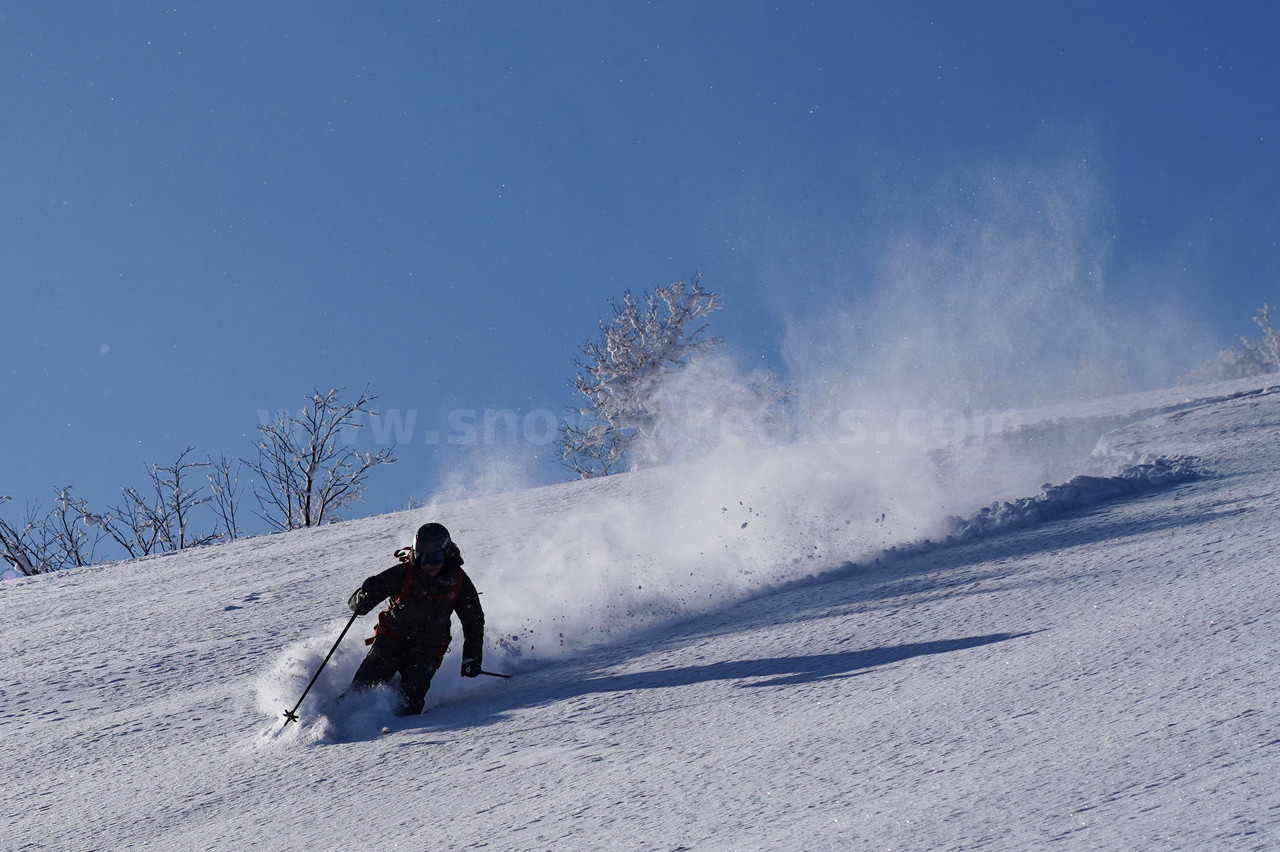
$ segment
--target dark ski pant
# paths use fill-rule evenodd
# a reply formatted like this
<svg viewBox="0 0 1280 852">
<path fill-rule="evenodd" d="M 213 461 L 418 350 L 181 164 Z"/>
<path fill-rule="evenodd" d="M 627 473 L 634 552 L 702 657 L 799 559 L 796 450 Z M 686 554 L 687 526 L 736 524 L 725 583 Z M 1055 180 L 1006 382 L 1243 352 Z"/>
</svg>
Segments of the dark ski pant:
<svg viewBox="0 0 1280 852">
<path fill-rule="evenodd" d="M 425 697 L 434 674 L 439 667 L 450 641 L 425 643 L 409 642 L 387 634 L 374 638 L 371 649 L 354 676 L 352 686 L 357 690 L 367 689 L 387 683 L 398 673 L 400 673 L 401 715 L 416 715 L 423 711 Z"/>
</svg>

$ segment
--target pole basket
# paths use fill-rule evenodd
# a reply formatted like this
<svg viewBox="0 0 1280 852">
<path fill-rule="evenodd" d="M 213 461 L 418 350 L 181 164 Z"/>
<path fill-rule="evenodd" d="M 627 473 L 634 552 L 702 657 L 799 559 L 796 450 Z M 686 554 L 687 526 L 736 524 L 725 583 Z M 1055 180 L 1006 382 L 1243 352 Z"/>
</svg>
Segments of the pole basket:
<svg viewBox="0 0 1280 852">
<path fill-rule="evenodd" d="M 285 726 L 292 722 L 299 722 L 297 712 L 307 695 L 340 644 L 342 640 L 358 616 L 356 612 L 347 623 L 322 663 L 315 673 L 293 709 L 284 712 Z"/>
</svg>

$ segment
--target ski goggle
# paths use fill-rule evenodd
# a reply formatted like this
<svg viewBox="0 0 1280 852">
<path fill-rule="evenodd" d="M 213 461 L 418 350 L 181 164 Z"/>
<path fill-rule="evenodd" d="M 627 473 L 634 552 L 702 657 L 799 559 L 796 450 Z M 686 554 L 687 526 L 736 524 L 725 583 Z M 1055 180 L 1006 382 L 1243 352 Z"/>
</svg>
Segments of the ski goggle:
<svg viewBox="0 0 1280 852">
<path fill-rule="evenodd" d="M 445 550 L 437 550 L 419 553 L 418 556 L 419 561 L 424 564 L 439 564 L 443 563 L 445 556 Z"/>
</svg>

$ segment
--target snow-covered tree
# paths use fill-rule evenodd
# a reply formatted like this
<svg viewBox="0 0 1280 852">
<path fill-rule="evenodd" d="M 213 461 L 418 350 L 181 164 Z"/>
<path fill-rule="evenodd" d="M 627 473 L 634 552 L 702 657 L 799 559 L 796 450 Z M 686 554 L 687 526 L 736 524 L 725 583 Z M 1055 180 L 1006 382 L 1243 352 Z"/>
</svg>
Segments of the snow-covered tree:
<svg viewBox="0 0 1280 852">
<path fill-rule="evenodd" d="M 1188 384 L 1235 379 L 1267 374 L 1280 371 L 1280 333 L 1272 325 L 1269 305 L 1264 303 L 1253 319 L 1262 335 L 1257 341 L 1241 337 L 1240 346 L 1224 347 L 1215 358 L 1200 366 L 1180 380 L 1179 384 Z"/>
<path fill-rule="evenodd" d="M 97 544 L 101 537 L 101 532 L 92 521 L 87 520 L 89 513 L 87 500 L 73 496 L 71 486 L 58 489 L 58 496 L 45 521 L 45 535 L 48 551 L 53 554 L 53 559 L 59 568 L 79 567 L 93 563 Z"/>
<path fill-rule="evenodd" d="M 708 326 L 702 319 L 721 306 L 720 297 L 704 288 L 697 274 L 688 282 L 676 282 L 638 299 L 628 290 L 621 301 L 611 303 L 614 316 L 600 323 L 600 336 L 583 344 L 574 362 L 580 371 L 572 382 L 575 390 L 586 401 L 561 428 L 557 445 L 567 466 L 583 479 L 601 476 L 622 470 L 631 463 L 630 452 L 636 441 L 654 430 L 652 403 L 664 379 L 687 366 L 692 357 L 721 343 L 720 339 L 706 335 Z"/>
<path fill-rule="evenodd" d="M 52 507 L 46 512 L 39 506 L 28 506 L 21 526 L 14 526 L 0 517 L 0 556 L 19 574 L 32 575 L 92 564 L 102 533 L 92 521 L 85 521 L 88 511 L 86 501 L 73 495 L 69 486 L 57 490 L 58 495 Z M 8 502 L 11 498 L 0 496 L 0 503 Z"/>
<path fill-rule="evenodd" d="M 396 461 L 391 448 L 361 454 L 342 439 L 346 430 L 363 427 L 359 420 L 362 414 L 377 415 L 367 407 L 378 397 L 365 390 L 354 402 L 342 402 L 340 388 L 323 393 L 314 389 L 303 410 L 296 414 L 281 411 L 273 422 L 260 424 L 257 459 L 242 461 L 258 478 L 253 490 L 261 510 L 259 516 L 280 531 L 315 526 L 337 520 L 336 511 L 362 499 L 366 475 L 375 466 Z"/>
<path fill-rule="evenodd" d="M 1280 334 L 1272 324 L 1269 304 L 1264 303 L 1254 318 L 1254 323 L 1260 328 L 1261 336 L 1257 341 L 1244 341 L 1245 347 L 1254 353 L 1257 360 L 1267 367 L 1267 372 L 1273 372 L 1280 371 Z"/>
<path fill-rule="evenodd" d="M 40 551 L 38 539 L 33 535 L 36 530 L 35 518 L 32 509 L 28 508 L 25 520 L 16 527 L 0 516 L 0 556 L 16 571 L 20 574 L 29 576 L 42 573 L 46 570 L 46 560 Z M 0 504 L 10 502 L 12 498 L 8 496 L 0 496 Z"/>
</svg>

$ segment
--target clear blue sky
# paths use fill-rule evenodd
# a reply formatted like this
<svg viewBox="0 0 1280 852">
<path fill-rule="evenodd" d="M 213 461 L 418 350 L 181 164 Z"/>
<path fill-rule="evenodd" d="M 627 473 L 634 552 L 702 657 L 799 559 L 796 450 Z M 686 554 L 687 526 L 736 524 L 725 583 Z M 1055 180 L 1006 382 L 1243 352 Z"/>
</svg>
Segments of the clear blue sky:
<svg viewBox="0 0 1280 852">
<path fill-rule="evenodd" d="M 259 409 L 295 407 L 311 386 L 369 388 L 402 417 L 419 412 L 398 465 L 375 473 L 362 514 L 401 507 L 409 496 L 429 494 L 460 448 L 426 441 L 455 409 L 562 410 L 569 402 L 570 358 L 623 289 L 649 290 L 699 271 L 727 300 L 714 326 L 742 354 L 776 364 L 785 317 L 808 312 L 821 300 L 853 299 L 894 220 L 984 164 L 1087 160 L 1102 189 L 1111 287 L 1165 289 L 1225 343 L 1250 330 L 1249 314 L 1266 299 L 1280 300 L 1280 4 L 1268 2 L 376 2 L 0 2 L 0 273 L 5 417 L 0 420 L 0 494 L 47 502 L 61 483 L 100 504 L 142 480 L 146 462 L 171 462 L 183 448 L 248 456 Z M 549 482 L 562 476 L 550 461 L 540 474 Z"/>
</svg>

